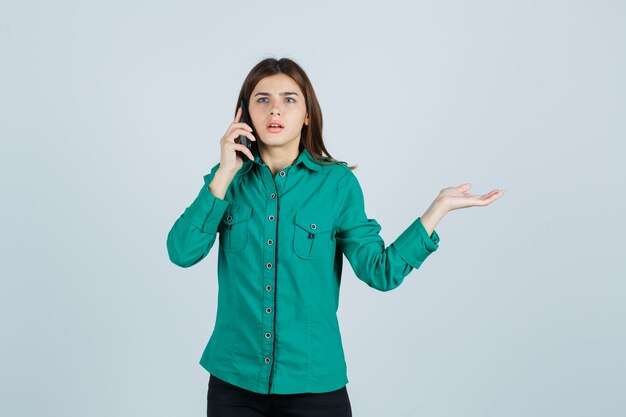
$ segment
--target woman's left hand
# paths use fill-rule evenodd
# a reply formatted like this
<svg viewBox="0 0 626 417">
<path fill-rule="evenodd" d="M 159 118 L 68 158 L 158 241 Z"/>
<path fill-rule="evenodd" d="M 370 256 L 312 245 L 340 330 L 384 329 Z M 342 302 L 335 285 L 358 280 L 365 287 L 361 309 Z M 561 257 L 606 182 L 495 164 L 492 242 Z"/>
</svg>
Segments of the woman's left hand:
<svg viewBox="0 0 626 417">
<path fill-rule="evenodd" d="M 471 183 L 465 183 L 457 187 L 449 187 L 441 190 L 437 199 L 445 209 L 445 211 L 451 211 L 457 209 L 475 206 L 485 206 L 490 204 L 499 198 L 504 194 L 504 190 L 499 189 L 495 189 L 486 194 L 481 195 L 466 193 L 471 187 Z"/>
</svg>

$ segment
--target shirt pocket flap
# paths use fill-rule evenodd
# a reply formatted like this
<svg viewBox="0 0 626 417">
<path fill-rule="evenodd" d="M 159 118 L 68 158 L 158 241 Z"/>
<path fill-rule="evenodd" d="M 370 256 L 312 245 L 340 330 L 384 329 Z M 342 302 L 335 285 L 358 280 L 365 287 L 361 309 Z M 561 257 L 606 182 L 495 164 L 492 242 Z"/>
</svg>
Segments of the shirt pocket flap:
<svg viewBox="0 0 626 417">
<path fill-rule="evenodd" d="M 224 223 L 228 225 L 236 224 L 247 220 L 251 217 L 252 211 L 252 206 L 241 206 L 233 207 L 227 211 L 223 219 Z"/>
<path fill-rule="evenodd" d="M 323 233 L 331 230 L 333 226 L 331 217 L 327 215 L 321 214 L 317 212 L 304 211 L 296 212 L 295 220 L 295 224 L 300 228 L 307 232 L 314 234 Z"/>
</svg>

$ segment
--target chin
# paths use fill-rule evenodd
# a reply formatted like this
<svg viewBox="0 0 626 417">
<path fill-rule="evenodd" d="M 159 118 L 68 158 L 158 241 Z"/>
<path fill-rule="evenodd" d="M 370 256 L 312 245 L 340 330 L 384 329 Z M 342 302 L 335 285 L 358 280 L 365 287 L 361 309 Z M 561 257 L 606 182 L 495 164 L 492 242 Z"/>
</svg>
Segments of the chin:
<svg viewBox="0 0 626 417">
<path fill-rule="evenodd" d="M 261 140 L 261 143 L 266 146 L 283 146 L 288 144 L 294 141 L 299 142 L 299 138 L 285 139 L 285 137 L 281 135 L 271 134 Z"/>
</svg>

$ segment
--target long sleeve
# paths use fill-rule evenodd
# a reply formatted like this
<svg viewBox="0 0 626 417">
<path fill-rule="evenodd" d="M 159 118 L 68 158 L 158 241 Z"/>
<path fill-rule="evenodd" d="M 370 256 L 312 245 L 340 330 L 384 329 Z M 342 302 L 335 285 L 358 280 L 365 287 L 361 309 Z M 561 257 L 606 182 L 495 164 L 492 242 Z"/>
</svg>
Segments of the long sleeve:
<svg viewBox="0 0 626 417">
<path fill-rule="evenodd" d="M 375 219 L 368 219 L 365 212 L 363 192 L 355 175 L 350 171 L 345 176 L 340 188 L 344 193 L 341 199 L 335 237 L 337 243 L 347 258 L 357 277 L 371 287 L 383 291 L 389 291 L 399 286 L 407 275 L 414 269 L 418 269 L 428 256 L 438 248 L 439 237 L 435 230 L 430 237 L 418 217 L 389 247 L 385 247 L 385 243 L 380 235 L 381 226 Z"/>
<path fill-rule="evenodd" d="M 191 205 L 187 207 L 183 213 L 176 221 L 167 236 L 167 247 L 169 258 L 174 264 L 183 267 L 190 267 L 202 260 L 210 251 L 215 241 L 220 221 L 230 202 L 214 196 L 208 188 L 219 165 L 219 163 L 212 168 L 210 173 L 204 176 L 204 183 L 199 193 Z"/>
</svg>

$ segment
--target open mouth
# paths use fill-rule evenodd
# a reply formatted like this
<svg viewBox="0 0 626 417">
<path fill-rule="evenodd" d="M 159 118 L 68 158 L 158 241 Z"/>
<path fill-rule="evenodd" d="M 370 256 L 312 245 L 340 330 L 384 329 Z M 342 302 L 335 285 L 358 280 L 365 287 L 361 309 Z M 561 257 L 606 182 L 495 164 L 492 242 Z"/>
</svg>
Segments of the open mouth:
<svg viewBox="0 0 626 417">
<path fill-rule="evenodd" d="M 268 131 L 274 133 L 282 131 L 284 128 L 284 124 L 283 126 L 282 122 L 276 121 L 271 121 L 267 126 Z"/>
</svg>

